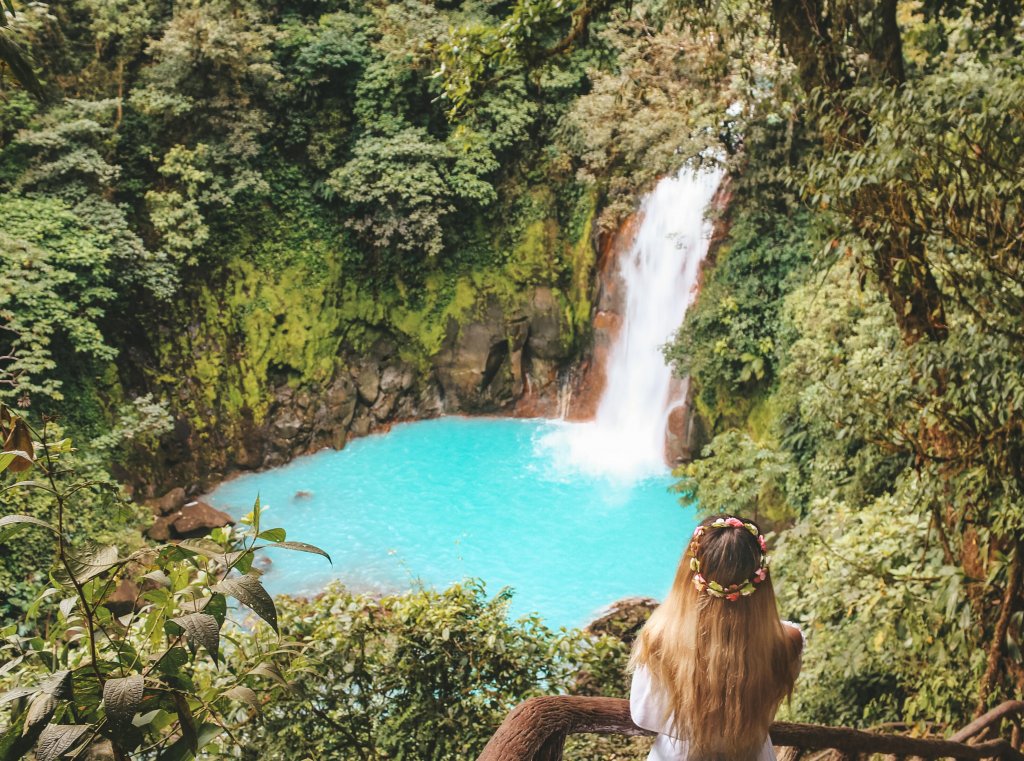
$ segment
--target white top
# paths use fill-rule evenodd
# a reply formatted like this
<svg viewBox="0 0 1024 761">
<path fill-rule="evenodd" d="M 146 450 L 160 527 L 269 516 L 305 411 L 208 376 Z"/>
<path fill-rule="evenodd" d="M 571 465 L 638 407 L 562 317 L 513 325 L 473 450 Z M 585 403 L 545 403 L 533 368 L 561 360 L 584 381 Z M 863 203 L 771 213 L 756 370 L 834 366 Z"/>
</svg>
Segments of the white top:
<svg viewBox="0 0 1024 761">
<path fill-rule="evenodd" d="M 688 761 L 688 741 L 671 735 L 672 716 L 666 717 L 663 692 L 655 688 L 647 668 L 640 665 L 633 674 L 630 695 L 630 709 L 633 722 L 639 727 L 658 733 L 647 761 Z M 770 740 L 767 736 L 756 761 L 776 761 L 776 757 Z M 784 620 L 784 624 L 801 631 L 801 636 L 807 641 L 798 625 Z"/>
</svg>

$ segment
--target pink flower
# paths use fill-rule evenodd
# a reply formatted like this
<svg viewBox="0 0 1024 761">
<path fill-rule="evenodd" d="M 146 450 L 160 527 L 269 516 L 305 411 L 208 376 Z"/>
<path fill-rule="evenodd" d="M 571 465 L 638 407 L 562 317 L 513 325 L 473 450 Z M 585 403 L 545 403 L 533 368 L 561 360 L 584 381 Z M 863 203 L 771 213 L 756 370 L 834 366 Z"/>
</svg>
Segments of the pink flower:
<svg viewBox="0 0 1024 761">
<path fill-rule="evenodd" d="M 725 520 L 727 525 L 734 527 L 741 528 L 743 527 L 743 522 L 735 517 L 731 517 Z"/>
<path fill-rule="evenodd" d="M 761 568 L 755 573 L 754 578 L 755 582 L 758 583 L 764 581 L 767 575 L 767 569 Z"/>
<path fill-rule="evenodd" d="M 763 535 L 758 535 L 758 542 L 761 549 L 762 553 L 767 553 L 767 544 L 765 539 Z"/>
<path fill-rule="evenodd" d="M 739 592 L 735 592 L 730 594 L 726 595 L 726 599 L 730 601 L 735 601 L 739 599 L 740 598 L 740 594 Z"/>
</svg>

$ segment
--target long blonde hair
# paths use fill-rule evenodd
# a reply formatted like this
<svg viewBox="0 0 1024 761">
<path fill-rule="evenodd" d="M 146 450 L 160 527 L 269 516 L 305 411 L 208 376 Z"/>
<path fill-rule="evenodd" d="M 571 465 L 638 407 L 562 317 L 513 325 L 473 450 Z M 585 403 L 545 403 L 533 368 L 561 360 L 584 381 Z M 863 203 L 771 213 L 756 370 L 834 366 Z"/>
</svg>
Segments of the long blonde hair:
<svg viewBox="0 0 1024 761">
<path fill-rule="evenodd" d="M 780 703 L 791 694 L 799 667 L 800 647 L 784 632 L 769 575 L 757 585 L 755 593 L 736 599 L 721 599 L 695 587 L 691 558 L 697 557 L 702 577 L 725 587 L 751 579 L 761 566 L 762 550 L 757 538 L 748 529 L 730 527 L 704 531 L 699 543 L 692 541 L 680 563 L 670 592 L 645 625 L 633 648 L 630 667 L 647 666 L 654 687 L 664 694 L 674 736 L 689 740 L 689 757 L 698 761 L 748 761 L 758 755 Z M 713 521 L 731 516 L 713 516 L 700 524 L 708 528 Z"/>
</svg>

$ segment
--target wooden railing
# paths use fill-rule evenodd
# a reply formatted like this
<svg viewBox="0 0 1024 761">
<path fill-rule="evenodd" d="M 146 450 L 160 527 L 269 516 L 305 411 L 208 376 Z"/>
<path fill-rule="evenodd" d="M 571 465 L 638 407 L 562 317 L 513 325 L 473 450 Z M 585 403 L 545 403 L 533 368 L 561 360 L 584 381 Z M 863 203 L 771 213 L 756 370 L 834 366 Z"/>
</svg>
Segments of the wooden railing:
<svg viewBox="0 0 1024 761">
<path fill-rule="evenodd" d="M 780 722 L 771 725 L 770 734 L 781 761 L 796 761 L 807 752 L 832 749 L 832 759 L 853 761 L 876 754 L 894 759 L 909 758 L 1002 759 L 1006 761 L 1024 761 L 1020 748 L 1020 718 L 1024 711 L 1024 701 L 1009 701 L 997 707 L 947 739 L 918 738 L 897 734 L 887 734 L 837 727 Z M 566 737 L 571 734 L 589 733 L 633 735 L 653 734 L 637 727 L 631 720 L 628 701 L 620 699 L 572 696 L 546 696 L 526 700 L 510 713 L 485 747 L 478 761 L 561 761 Z M 998 735 L 1005 720 L 1014 723 L 1010 740 Z"/>
</svg>

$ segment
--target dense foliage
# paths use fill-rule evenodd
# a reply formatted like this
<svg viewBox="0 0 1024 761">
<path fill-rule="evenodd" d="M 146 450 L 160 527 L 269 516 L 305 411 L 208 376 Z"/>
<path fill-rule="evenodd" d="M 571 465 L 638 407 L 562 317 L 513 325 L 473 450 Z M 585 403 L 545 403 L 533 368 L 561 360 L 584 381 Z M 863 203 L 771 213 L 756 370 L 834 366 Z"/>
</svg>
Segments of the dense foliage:
<svg viewBox="0 0 1024 761">
<path fill-rule="evenodd" d="M 508 590 L 488 600 L 481 585 L 469 582 L 439 592 L 424 590 L 376 599 L 333 585 L 314 601 L 281 600 L 281 632 L 301 644 L 304 664 L 289 672 L 290 690 L 265 708 L 262 720 L 242 733 L 243 758 L 267 757 L 361 759 L 463 759 L 476 757 L 509 710 L 521 700 L 532 695 L 569 691 L 620 696 L 625 694 L 624 668 L 628 649 L 619 639 L 550 631 L 536 618 L 508 621 Z"/>
<path fill-rule="evenodd" d="M 252 567 L 258 551 L 270 547 L 326 554 L 311 545 L 286 540 L 284 530 L 262 527 L 260 503 L 242 522 L 248 530 L 218 529 L 208 538 L 140 549 L 123 556 L 116 545 L 69 540 L 83 492 L 116 490 L 116 485 L 83 479 L 68 457 L 74 450 L 69 439 L 54 440 L 46 428 L 38 434 L 21 418 L 0 405 L 0 430 L 6 443 L 0 459 L 0 471 L 16 474 L 3 493 L 37 492 L 50 503 L 46 518 L 19 514 L 0 515 L 0 540 L 7 546 L 24 530 L 44 533 L 50 541 L 52 563 L 48 586 L 28 605 L 24 624 L 6 623 L 0 629 L 4 662 L 0 677 L 9 687 L 0 700 L 11 707 L 0 738 L 0 759 L 18 759 L 33 749 L 40 760 L 85 756 L 91 746 L 106 737 L 117 759 L 137 750 L 165 759 L 191 757 L 246 716 L 235 704 L 261 705 L 257 690 L 281 680 L 279 662 L 290 658 L 286 640 L 276 642 L 228 617 L 228 597 L 243 603 L 277 632 L 277 610 Z M 233 641 L 232 628 L 249 640 L 221 670 L 222 638 Z"/>
</svg>

